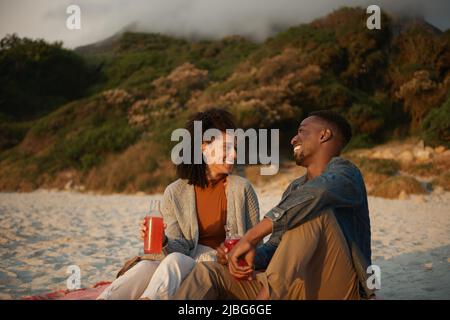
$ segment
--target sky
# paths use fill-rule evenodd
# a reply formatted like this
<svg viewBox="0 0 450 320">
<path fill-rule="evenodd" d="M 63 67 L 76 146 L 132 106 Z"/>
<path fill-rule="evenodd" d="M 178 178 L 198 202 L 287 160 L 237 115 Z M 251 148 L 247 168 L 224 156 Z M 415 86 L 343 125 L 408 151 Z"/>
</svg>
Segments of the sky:
<svg viewBox="0 0 450 320">
<path fill-rule="evenodd" d="M 237 34 L 257 40 L 263 40 L 272 34 L 276 29 L 309 22 L 318 17 L 325 15 L 342 6 L 357 6 L 366 7 L 371 4 L 377 4 L 384 10 L 400 15 L 423 18 L 441 30 L 450 29 L 450 0 L 370 0 L 221 0 L 20 0 L 0 0 L 0 37 L 16 32 L 20 37 L 41 38 L 51 41 L 63 41 L 65 47 L 71 48 L 92 43 L 106 38 L 124 29 L 136 31 L 155 32 L 184 37 L 193 37 L 209 39 L 219 39 L 227 35 Z M 81 30 L 69 30 L 66 26 L 67 17 L 66 8 L 73 3 L 81 8 Z"/>
</svg>

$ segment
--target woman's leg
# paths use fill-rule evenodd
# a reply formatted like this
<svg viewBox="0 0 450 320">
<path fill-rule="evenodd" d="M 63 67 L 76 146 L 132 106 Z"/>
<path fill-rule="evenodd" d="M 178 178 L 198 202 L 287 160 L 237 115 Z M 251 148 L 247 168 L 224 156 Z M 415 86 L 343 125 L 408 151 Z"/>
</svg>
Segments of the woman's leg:
<svg viewBox="0 0 450 320">
<path fill-rule="evenodd" d="M 142 260 L 118 278 L 111 283 L 111 285 L 106 288 L 97 299 L 100 300 L 134 300 L 140 297 L 148 285 L 152 277 L 160 262 L 158 261 Z"/>
<path fill-rule="evenodd" d="M 152 300 L 166 300 L 176 292 L 185 278 L 195 266 L 196 262 L 193 258 L 180 253 L 172 253 L 165 257 L 155 272 L 147 288 L 140 298 L 146 298 Z"/>
</svg>

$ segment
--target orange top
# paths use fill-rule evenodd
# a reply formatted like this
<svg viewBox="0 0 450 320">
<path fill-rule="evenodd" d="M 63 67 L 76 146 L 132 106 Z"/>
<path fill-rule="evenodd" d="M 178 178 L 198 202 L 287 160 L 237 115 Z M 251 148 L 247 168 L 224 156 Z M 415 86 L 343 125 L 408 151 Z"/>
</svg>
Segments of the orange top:
<svg viewBox="0 0 450 320">
<path fill-rule="evenodd" d="M 210 185 L 203 189 L 199 186 L 195 186 L 197 216 L 199 229 L 199 244 L 205 245 L 215 249 L 225 240 L 225 229 L 227 213 L 227 203 L 225 189 L 225 185 L 226 177 Z"/>
</svg>

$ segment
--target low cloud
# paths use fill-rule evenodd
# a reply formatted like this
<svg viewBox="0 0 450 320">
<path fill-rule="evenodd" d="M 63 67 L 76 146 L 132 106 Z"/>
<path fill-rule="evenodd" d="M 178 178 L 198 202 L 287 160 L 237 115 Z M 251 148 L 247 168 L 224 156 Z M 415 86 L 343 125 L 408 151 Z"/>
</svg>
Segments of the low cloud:
<svg viewBox="0 0 450 320">
<path fill-rule="evenodd" d="M 106 38 L 130 25 L 135 31 L 157 32 L 184 37 L 195 37 L 216 39 L 232 34 L 238 34 L 258 40 L 263 40 L 278 30 L 289 26 L 308 22 L 343 6 L 360 6 L 365 7 L 371 4 L 379 4 L 382 9 L 402 15 L 423 17 L 429 22 L 441 29 L 448 29 L 450 25 L 450 1 L 444 0 L 423 1 L 419 0 L 373 1 L 355 0 L 198 0 L 57 0 L 9 0 L 0 2 L 0 36 L 14 32 L 22 36 L 37 38 L 44 38 L 50 41 L 61 40 L 69 48 L 94 42 Z M 78 4 L 81 8 L 82 30 L 67 30 L 65 22 L 67 18 L 66 9 L 70 4 Z"/>
</svg>

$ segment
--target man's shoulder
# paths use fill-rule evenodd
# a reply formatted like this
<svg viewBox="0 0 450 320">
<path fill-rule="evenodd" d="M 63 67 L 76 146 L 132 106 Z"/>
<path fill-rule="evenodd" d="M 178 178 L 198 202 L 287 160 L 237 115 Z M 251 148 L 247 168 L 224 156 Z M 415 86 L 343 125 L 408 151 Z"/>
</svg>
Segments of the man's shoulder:
<svg viewBox="0 0 450 320">
<path fill-rule="evenodd" d="M 292 191 L 296 189 L 304 184 L 305 184 L 306 178 L 306 174 L 305 174 L 301 176 L 297 178 L 296 178 L 292 181 L 291 182 L 286 189 L 284 193 L 284 195 L 288 192 Z"/>
<path fill-rule="evenodd" d="M 340 157 L 334 157 L 329 163 L 327 167 L 328 171 L 341 171 L 351 173 L 355 173 L 360 174 L 360 170 L 359 169 L 354 163 L 347 159 Z"/>
</svg>

